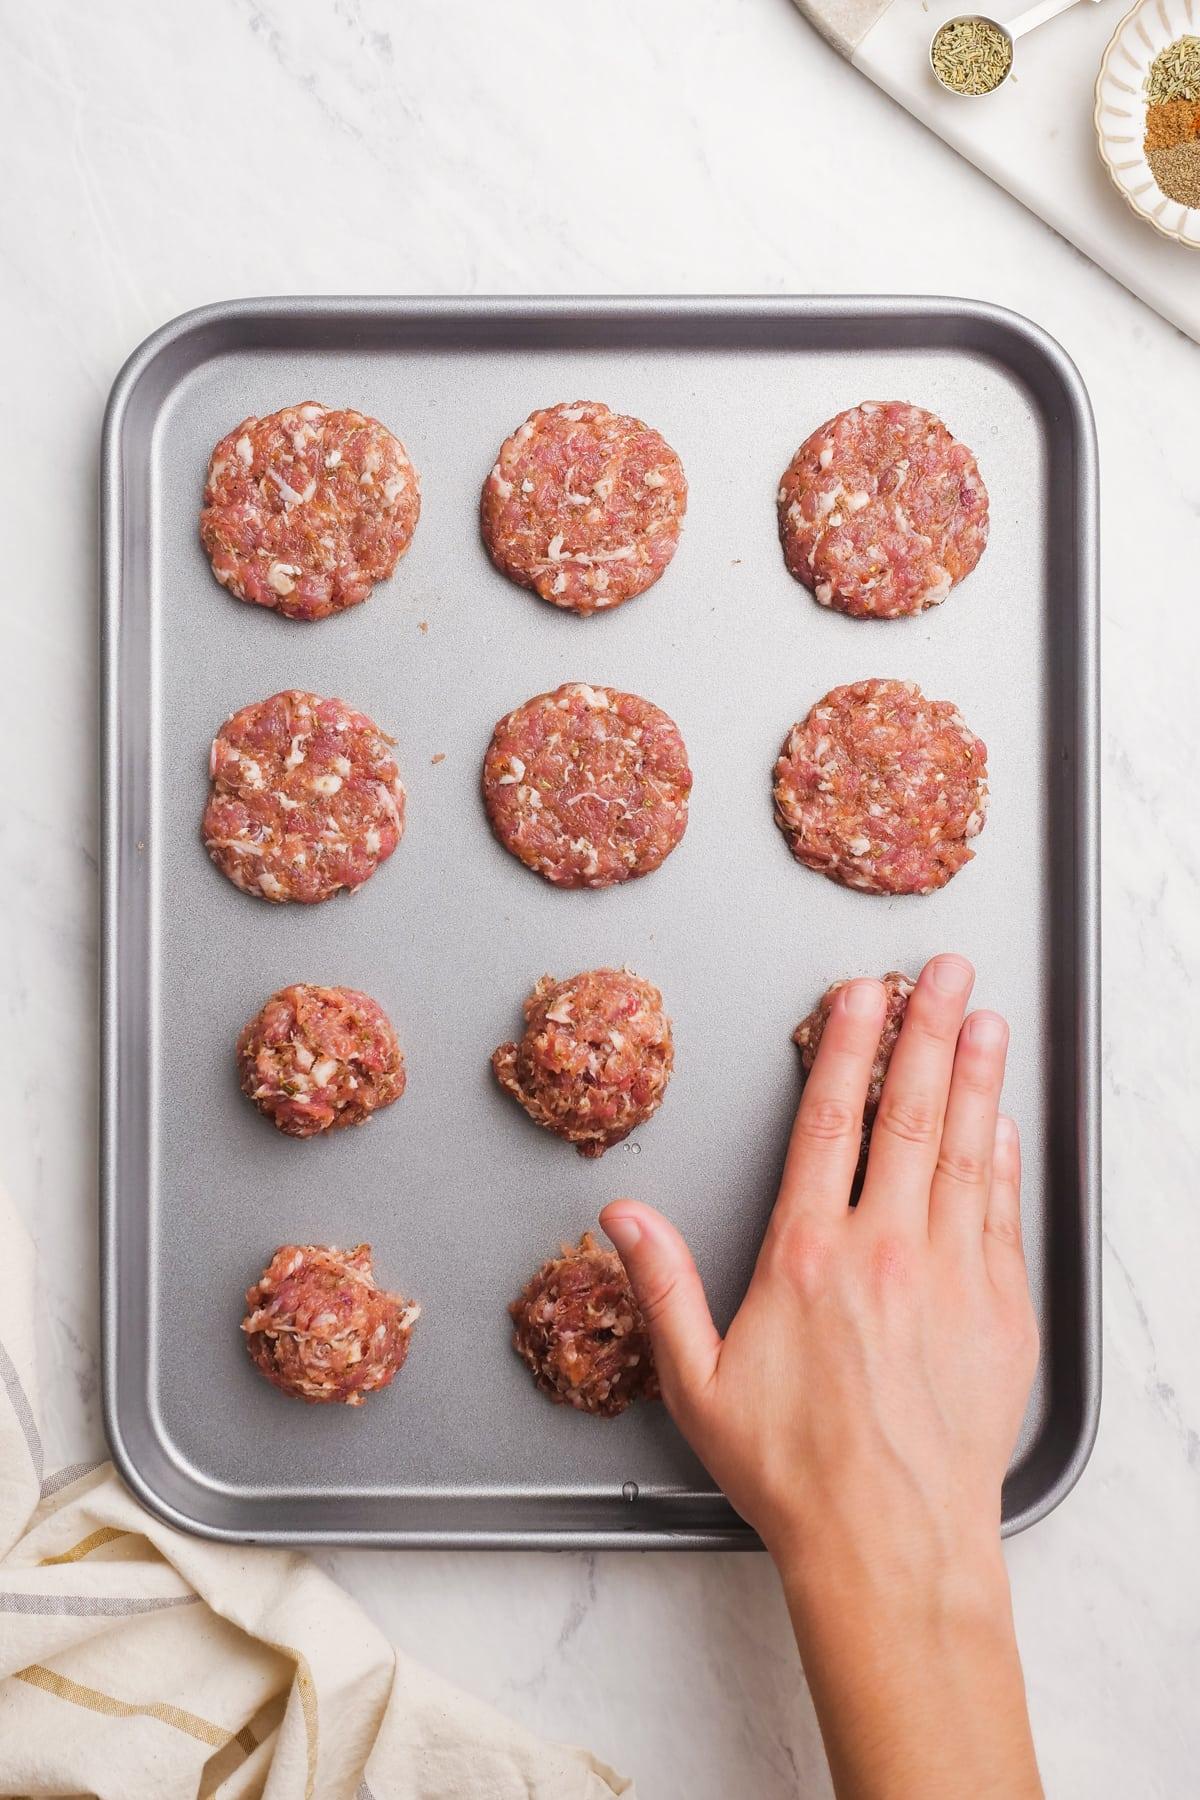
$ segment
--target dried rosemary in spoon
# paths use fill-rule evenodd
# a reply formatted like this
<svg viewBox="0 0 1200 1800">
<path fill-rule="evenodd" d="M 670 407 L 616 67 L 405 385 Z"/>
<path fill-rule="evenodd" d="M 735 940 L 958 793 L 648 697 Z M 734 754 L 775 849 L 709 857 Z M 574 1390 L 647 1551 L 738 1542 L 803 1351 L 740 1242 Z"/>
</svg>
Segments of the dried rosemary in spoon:
<svg viewBox="0 0 1200 1800">
<path fill-rule="evenodd" d="M 985 15 L 963 15 L 945 21 L 935 33 L 929 50 L 933 75 L 946 89 L 959 94 L 976 96 L 995 92 L 1008 78 L 1012 68 L 1014 42 L 1077 4 L 1079 0 L 1038 0 L 1004 25 Z"/>
<path fill-rule="evenodd" d="M 979 95 L 991 92 L 1006 79 L 1012 64 L 1013 50 L 1011 38 L 996 22 L 980 16 L 965 16 L 948 21 L 936 33 L 932 41 L 931 58 L 934 72 L 944 85 L 961 94 Z"/>
</svg>

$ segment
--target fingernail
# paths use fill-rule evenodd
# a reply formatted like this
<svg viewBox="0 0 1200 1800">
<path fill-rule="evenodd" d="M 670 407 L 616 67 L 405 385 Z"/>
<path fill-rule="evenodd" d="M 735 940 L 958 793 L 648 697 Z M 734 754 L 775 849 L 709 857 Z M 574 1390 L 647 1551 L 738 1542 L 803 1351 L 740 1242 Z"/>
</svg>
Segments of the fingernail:
<svg viewBox="0 0 1200 1800">
<path fill-rule="evenodd" d="M 641 1226 L 633 1215 L 614 1214 L 606 1217 L 601 1221 L 603 1229 L 621 1255 L 625 1255 L 636 1247 L 642 1235 Z"/>
<path fill-rule="evenodd" d="M 850 982 L 844 991 L 844 1004 L 847 1012 L 855 1016 L 868 1017 L 880 1011 L 882 997 L 882 988 L 880 982 L 870 979 L 858 979 Z"/>
<path fill-rule="evenodd" d="M 1007 1026 L 1005 1020 L 997 1013 L 986 1011 L 973 1013 L 968 1023 L 968 1034 L 973 1043 L 983 1048 L 996 1048 L 1004 1042 L 1007 1036 Z"/>
<path fill-rule="evenodd" d="M 949 995 L 960 995 L 969 990 L 974 978 L 974 970 L 966 959 L 956 955 L 938 955 L 930 964 L 931 981 L 938 990 Z"/>
<path fill-rule="evenodd" d="M 997 1117 L 995 1136 L 997 1145 L 1008 1145 L 1015 1141 L 1018 1135 L 1018 1130 L 1015 1120 L 1006 1115 L 1001 1114 Z"/>
</svg>

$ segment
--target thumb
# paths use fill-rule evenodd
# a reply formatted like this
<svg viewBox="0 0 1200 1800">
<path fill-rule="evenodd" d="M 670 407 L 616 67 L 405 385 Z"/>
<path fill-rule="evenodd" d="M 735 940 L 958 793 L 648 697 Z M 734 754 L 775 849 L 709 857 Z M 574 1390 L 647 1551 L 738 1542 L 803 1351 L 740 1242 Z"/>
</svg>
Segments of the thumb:
<svg viewBox="0 0 1200 1800">
<path fill-rule="evenodd" d="M 722 1342 L 711 1317 L 699 1273 L 684 1238 L 666 1218 L 656 1210 L 635 1200 L 621 1199 L 608 1205 L 600 1214 L 600 1224 L 620 1255 L 649 1332 L 663 1395 L 672 1411 L 698 1401 L 715 1373 Z"/>
</svg>

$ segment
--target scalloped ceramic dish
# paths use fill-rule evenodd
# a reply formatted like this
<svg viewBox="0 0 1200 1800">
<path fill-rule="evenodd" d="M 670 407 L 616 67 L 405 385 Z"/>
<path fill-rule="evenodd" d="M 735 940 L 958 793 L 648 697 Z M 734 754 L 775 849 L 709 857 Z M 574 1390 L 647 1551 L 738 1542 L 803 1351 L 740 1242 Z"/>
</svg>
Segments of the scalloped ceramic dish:
<svg viewBox="0 0 1200 1800">
<path fill-rule="evenodd" d="M 1096 84 L 1095 124 L 1100 155 L 1114 184 L 1131 207 L 1165 237 L 1193 249 L 1200 249 L 1200 208 L 1188 208 L 1164 195 L 1157 185 L 1143 149 L 1145 111 L 1144 86 L 1155 56 L 1182 35 L 1200 35 L 1200 0 L 1140 0 L 1119 24 L 1103 56 Z"/>
</svg>

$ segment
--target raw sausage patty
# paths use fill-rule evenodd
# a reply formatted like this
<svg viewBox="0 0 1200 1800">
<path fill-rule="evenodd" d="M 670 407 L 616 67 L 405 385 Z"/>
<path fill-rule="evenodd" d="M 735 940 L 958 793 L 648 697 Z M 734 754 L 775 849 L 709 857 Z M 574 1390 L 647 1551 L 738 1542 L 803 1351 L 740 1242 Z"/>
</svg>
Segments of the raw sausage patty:
<svg viewBox="0 0 1200 1800">
<path fill-rule="evenodd" d="M 778 494 L 779 528 L 787 567 L 824 604 L 858 617 L 892 617 L 916 613 L 939 602 L 975 567 L 988 542 L 988 496 L 973 455 L 931 412 L 900 402 L 864 403 L 827 421 L 802 444 L 784 474 Z"/>
<path fill-rule="evenodd" d="M 538 1387 L 553 1400 L 605 1418 L 615 1418 L 637 1399 L 657 1399 L 659 1392 L 649 1336 L 619 1256 L 598 1244 L 590 1232 L 585 1232 L 576 1248 L 563 1243 L 560 1256 L 546 1261 L 508 1311 L 514 1321 L 513 1347 L 529 1369 Z"/>
<path fill-rule="evenodd" d="M 974 854 L 968 843 L 983 827 L 988 796 L 986 750 L 951 703 L 927 700 L 915 683 L 875 679 L 831 690 L 789 734 L 773 773 L 776 818 L 799 862 L 845 885 L 878 894 L 928 894 L 944 886 Z"/>
<path fill-rule="evenodd" d="M 370 1245 L 363 1244 L 345 1252 L 334 1246 L 287 1245 L 277 1250 L 269 1266 L 246 1293 L 247 1314 L 241 1325 L 251 1357 L 266 1379 L 286 1394 L 313 1403 L 339 1402 L 358 1408 L 368 1393 L 388 1385 L 403 1366 L 420 1307 L 375 1286 Z"/>
<path fill-rule="evenodd" d="M 390 575 L 412 540 L 420 510 L 419 479 L 401 442 L 379 422 L 356 411 L 307 402 L 260 418 L 248 417 L 216 445 L 209 466 L 199 530 L 217 580 L 240 599 L 277 610 L 290 618 L 316 620 L 366 600 L 374 584 Z"/>
<path fill-rule="evenodd" d="M 489 817 L 499 841 L 530 868 L 562 887 L 604 887 L 656 870 L 685 834 L 692 778 L 681 734 L 668 715 L 646 700 L 614 689 L 573 683 L 529 700 L 497 723 L 483 766 L 483 793 Z"/>
<path fill-rule="evenodd" d="M 498 1080 L 536 1123 L 575 1146 L 582 1157 L 597 1158 L 651 1117 L 662 1101 L 673 1065 L 673 1041 L 659 990 L 628 970 L 601 968 L 561 981 L 544 975 L 524 1005 L 526 1028 L 520 1043 L 504 1043 L 493 1053 L 492 1066 Z"/>
<path fill-rule="evenodd" d="M 217 867 L 243 891 L 276 902 L 318 903 L 341 889 L 355 890 L 393 853 L 403 833 L 405 796 L 388 738 L 369 718 L 339 701 L 292 689 L 243 708 L 224 723 L 212 746 L 210 761 L 212 786 L 202 825 L 203 841 Z"/>
<path fill-rule="evenodd" d="M 865 1165 L 871 1130 L 878 1108 L 891 1057 L 906 1013 L 908 1000 L 915 986 L 914 980 L 893 970 L 881 977 L 886 995 L 886 1012 L 870 1076 L 863 1118 L 860 1168 Z M 841 979 L 829 987 L 813 1010 L 796 1028 L 792 1039 L 800 1049 L 803 1069 L 806 1075 L 811 1071 L 828 1021 L 835 996 L 846 984 Z"/>
<path fill-rule="evenodd" d="M 557 606 L 583 615 L 616 606 L 647 589 L 659 578 L 674 555 L 686 506 L 687 485 L 678 456 L 655 431 L 636 418 L 614 413 L 600 403 L 578 402 L 537 411 L 505 441 L 483 488 L 480 518 L 485 545 L 498 570 Z"/>
<path fill-rule="evenodd" d="M 377 1001 L 351 988 L 295 984 L 276 992 L 240 1033 L 236 1053 L 242 1090 L 281 1132 L 299 1139 L 362 1122 L 403 1095 L 406 1079 L 403 1054 L 392 1025 Z"/>
</svg>

